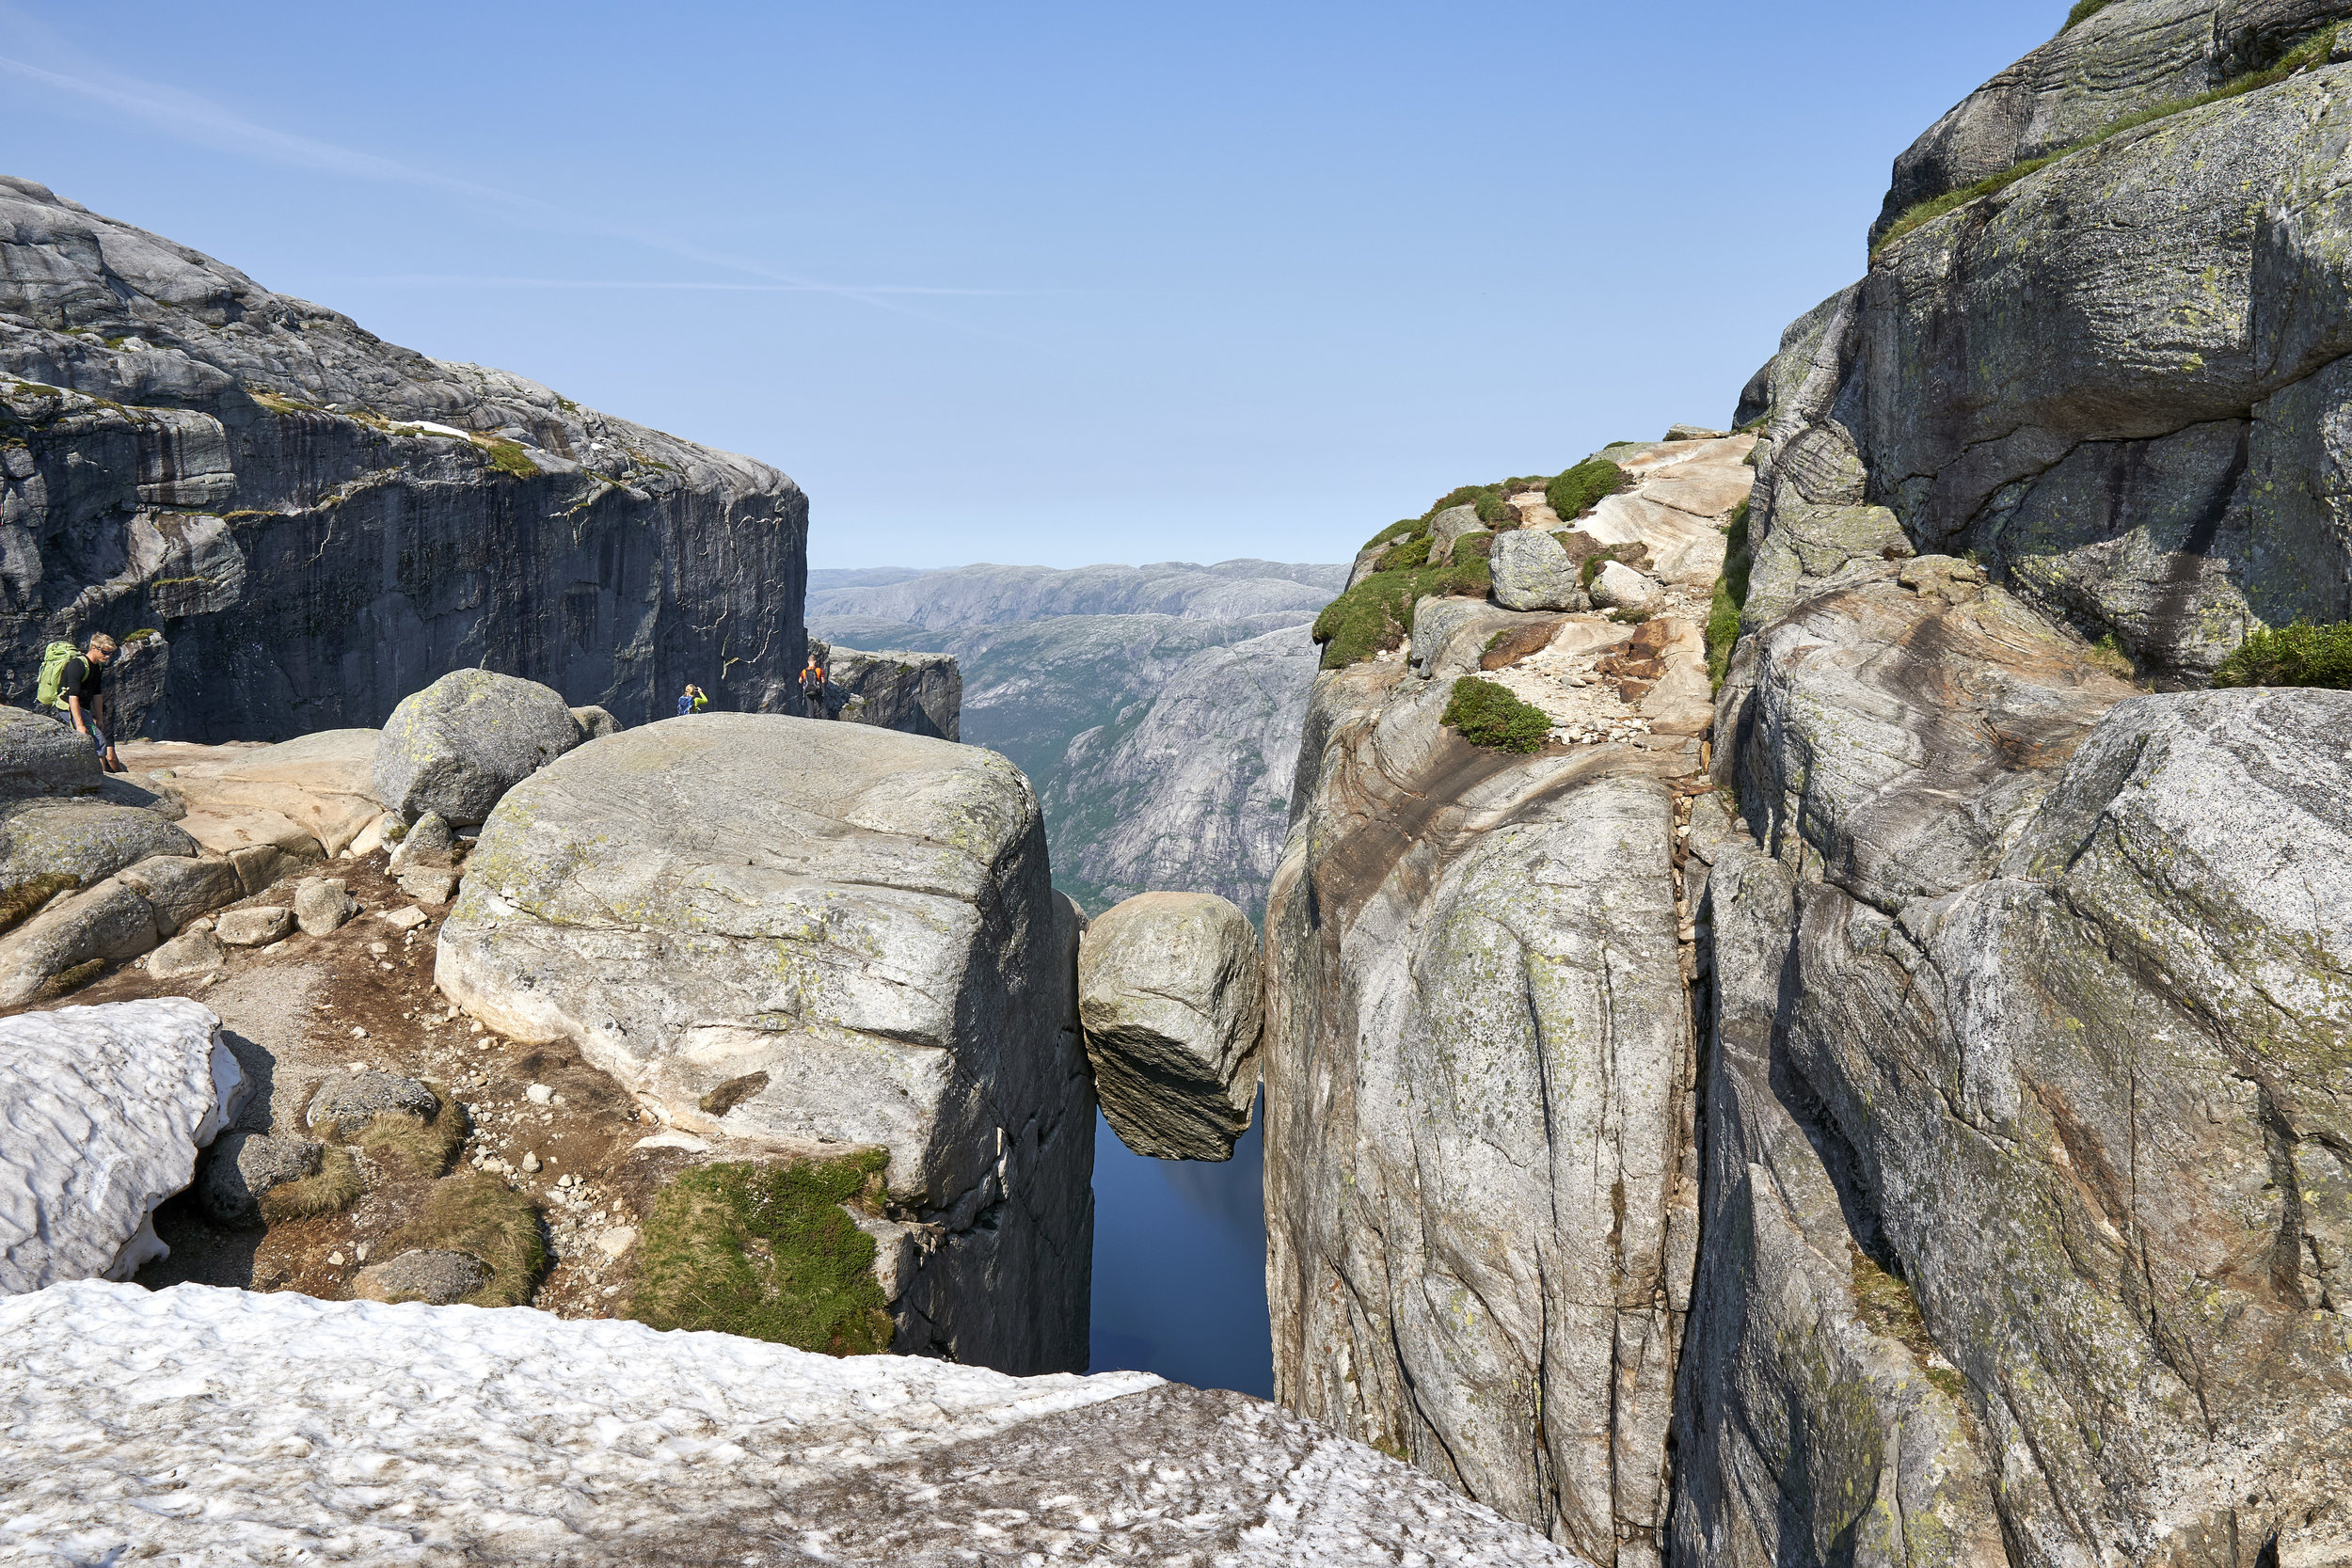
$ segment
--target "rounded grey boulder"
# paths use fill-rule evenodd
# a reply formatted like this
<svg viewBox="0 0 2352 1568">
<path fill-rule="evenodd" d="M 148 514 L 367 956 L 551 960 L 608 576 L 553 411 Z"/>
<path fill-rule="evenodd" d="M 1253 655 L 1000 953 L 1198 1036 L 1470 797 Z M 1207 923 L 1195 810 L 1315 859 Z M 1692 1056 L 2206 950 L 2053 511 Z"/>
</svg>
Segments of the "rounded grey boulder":
<svg viewBox="0 0 2352 1568">
<path fill-rule="evenodd" d="M 103 776 L 90 743 L 70 727 L 44 714 L 9 707 L 0 709 L 0 797 L 52 796 L 95 793 Z"/>
<path fill-rule="evenodd" d="M 326 1125 L 338 1135 L 347 1136 L 382 1113 L 403 1113 L 427 1120 L 437 1113 L 440 1102 L 429 1087 L 413 1078 L 377 1071 L 331 1074 L 313 1094 L 306 1114 L 306 1123 L 314 1128 Z"/>
<path fill-rule="evenodd" d="M 1494 596 L 1498 604 L 1515 610 L 1581 610 L 1588 608 L 1588 599 L 1581 585 L 1579 565 L 1551 533 L 1535 530 L 1519 530 L 1500 534 L 1490 560 Z"/>
<path fill-rule="evenodd" d="M 294 916 L 302 930 L 312 937 L 329 935 L 360 911 L 360 905 L 348 894 L 345 881 L 334 879 L 310 879 L 297 886 L 294 906 Z"/>
<path fill-rule="evenodd" d="M 421 1302 L 433 1306 L 452 1305 L 473 1293 L 489 1281 L 492 1272 L 485 1263 L 467 1254 L 445 1250 L 421 1250 L 405 1253 L 386 1261 L 363 1268 L 354 1279 L 355 1298 L 386 1303 Z"/>
<path fill-rule="evenodd" d="M 321 1167 L 323 1146 L 316 1141 L 239 1132 L 224 1136 L 215 1146 L 199 1187 L 198 1197 L 207 1215 L 219 1225 L 247 1226 L 261 1219 L 261 1197 L 273 1187 L 315 1174 Z"/>
<path fill-rule="evenodd" d="M 621 732 L 624 727 L 609 710 L 596 705 L 571 708 L 570 712 L 581 728 L 584 739 L 592 739 Z"/>
<path fill-rule="evenodd" d="M 1255 934 L 1247 914 L 1222 897 L 1200 893 L 1149 893 L 1128 899 L 1090 924 L 1082 940 L 1078 967 L 1080 1018 L 1104 1114 L 1122 1141 L 1136 1152 L 1158 1158 L 1225 1161 L 1250 1122 L 1258 1081 L 1257 1059 L 1263 1018 L 1261 961 Z"/>
<path fill-rule="evenodd" d="M 86 887 L 151 856 L 195 857 L 200 847 L 184 831 L 155 812 L 131 805 L 43 800 L 14 807 L 0 822 L 0 882 L 14 884 L 45 873 L 69 873 Z"/>
<path fill-rule="evenodd" d="M 457 827 L 482 824 L 509 788 L 583 742 L 583 727 L 558 693 L 544 685 L 483 670 L 455 671 L 401 702 L 386 723 L 374 764 L 373 782 L 377 800 L 407 822 L 432 810 Z"/>
</svg>

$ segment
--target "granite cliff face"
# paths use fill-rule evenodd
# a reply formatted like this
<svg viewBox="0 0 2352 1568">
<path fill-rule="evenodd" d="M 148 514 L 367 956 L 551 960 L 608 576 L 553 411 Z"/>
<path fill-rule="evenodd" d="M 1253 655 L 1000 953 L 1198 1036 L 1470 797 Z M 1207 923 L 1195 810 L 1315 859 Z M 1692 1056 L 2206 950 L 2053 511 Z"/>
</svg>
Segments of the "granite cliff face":
<svg viewBox="0 0 2352 1568">
<path fill-rule="evenodd" d="M 1597 1563 L 1656 1564 L 1666 1520 L 1669 1418 L 1697 1235 L 1690 925 L 1705 866 L 1686 847 L 1722 833 L 1698 737 L 1711 719 L 1696 625 L 1724 554 L 1719 522 L 1745 490 L 1747 438 L 1612 449 L 1632 483 L 1577 524 L 1635 557 L 1677 563 L 1647 587 L 1664 612 L 1637 626 L 1596 610 L 1519 613 L 1466 596 L 1420 600 L 1406 647 L 1323 673 L 1314 681 L 1290 834 L 1267 902 L 1264 1068 L 1268 1281 L 1278 1396 L 1297 1410 L 1412 1462 Z M 1443 721 L 1456 682 L 1475 675 L 1507 687 L 1549 726 L 1527 754 L 1475 746 Z M 1563 520 L 1529 495 L 1517 530 L 1547 542 Z"/>
<path fill-rule="evenodd" d="M 28 181 L 0 178 L 0 678 L 19 700 L 30 695 L 41 646 L 52 638 L 148 632 L 146 717 L 153 732 L 185 739 L 278 738 L 342 726 L 380 724 L 397 701 L 452 669 L 474 665 L 540 681 L 636 724 L 692 679 L 727 707 L 781 710 L 801 656 L 806 499 L 773 468 L 579 407 L 549 389 L 506 372 L 432 359 L 377 340 L 343 316 L 265 290 L 221 261 L 80 208 Z"/>
<path fill-rule="evenodd" d="M 2340 1564 L 2352 1562 L 2352 1323 L 2346 1292 L 2352 1016 L 2343 933 L 2352 927 L 2352 697 L 2333 689 L 2205 689 L 2209 674 L 2257 627 L 2352 619 L 2343 162 L 2352 133 L 2352 37 L 2335 5 L 2113 0 L 1957 108 L 1899 162 L 1869 276 L 1799 321 L 1740 402 L 1760 429 L 1744 531 L 1710 617 L 1721 677 L 1700 779 L 1677 777 L 1667 750 L 1578 749 L 1562 723 L 1527 757 L 1470 746 L 1411 679 L 1477 670 L 1543 706 L 1535 668 L 1575 638 L 1469 598 L 1420 603 L 1407 647 L 1321 676 L 1302 751 L 1300 806 L 1268 915 L 1267 1206 L 1280 1392 L 1600 1560 L 1720 1564 Z M 1504 532 L 1490 550 L 1498 594 L 1574 599 L 1523 568 L 1547 547 Z"/>
<path fill-rule="evenodd" d="M 952 652 L 962 673 L 961 737 L 1005 752 L 1031 777 L 1044 809 L 1057 882 L 1096 913 L 1140 891 L 1183 890 L 1216 893 L 1256 915 L 1280 849 L 1298 735 L 1315 666 L 1307 624 L 1345 578 L 1345 568 L 1238 561 L 1209 565 L 1102 566 L 1071 571 L 985 565 L 931 573 L 814 573 L 808 612 L 815 634 L 861 646 Z"/>
</svg>

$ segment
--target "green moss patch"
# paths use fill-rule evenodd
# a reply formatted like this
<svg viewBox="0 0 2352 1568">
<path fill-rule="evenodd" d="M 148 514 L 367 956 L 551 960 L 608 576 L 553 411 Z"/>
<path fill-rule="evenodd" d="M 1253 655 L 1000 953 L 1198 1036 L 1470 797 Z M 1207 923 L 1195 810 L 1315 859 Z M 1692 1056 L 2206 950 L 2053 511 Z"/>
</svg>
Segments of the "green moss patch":
<svg viewBox="0 0 2352 1568">
<path fill-rule="evenodd" d="M 2302 687 L 2352 689 L 2352 622 L 2315 626 L 2300 621 L 2285 627 L 2254 631 L 2220 664 L 2212 680 L 2215 687 Z"/>
<path fill-rule="evenodd" d="M 1414 604 L 1429 594 L 1459 594 L 1484 595 L 1491 582 L 1487 562 L 1478 558 L 1466 565 L 1375 571 L 1326 607 L 1315 622 L 1311 636 L 1325 648 L 1320 666 L 1327 670 L 1343 668 L 1401 645 L 1411 633 Z"/>
<path fill-rule="evenodd" d="M 1872 247 L 1873 259 L 1889 245 L 1931 222 L 1975 200 L 1996 193 L 2058 161 L 2098 145 L 2127 130 L 2274 86 L 2307 66 L 2325 62 L 2333 46 L 2339 25 L 2329 25 L 2304 39 L 2273 65 L 2240 76 L 2201 95 L 2166 101 L 2122 117 L 2058 151 L 2020 163 L 1964 188 L 1917 203 L 1903 213 Z"/>
<path fill-rule="evenodd" d="M 1750 503 L 1742 501 L 1733 514 L 1725 529 L 1726 551 L 1723 570 L 1714 587 L 1705 635 L 1708 669 L 1713 689 L 1720 691 L 1740 631 L 1741 614 L 1750 590 L 1752 561 L 1749 531 Z"/>
<path fill-rule="evenodd" d="M 1475 745 L 1530 754 L 1540 750 L 1549 736 L 1551 724 L 1548 716 L 1497 683 L 1471 676 L 1457 678 L 1440 722 L 1454 728 Z"/>
<path fill-rule="evenodd" d="M 2061 35 L 2093 16 L 2112 4 L 2115 0 L 2076 0 L 2060 30 Z"/>
<path fill-rule="evenodd" d="M 1570 521 L 1592 510 L 1600 500 L 1628 487 L 1632 478 L 1619 465 L 1604 457 L 1596 457 L 1575 466 L 1549 482 L 1546 488 L 1546 499 L 1562 521 Z"/>
<path fill-rule="evenodd" d="M 491 1270 L 491 1279 L 466 1299 L 469 1304 L 486 1307 L 518 1306 L 528 1301 L 548 1259 L 538 1211 L 525 1195 L 509 1188 L 502 1180 L 485 1173 L 467 1173 L 434 1182 L 417 1217 L 386 1240 L 381 1249 L 386 1258 L 408 1250 L 449 1250 L 473 1257 Z M 343 1156 L 343 1150 L 329 1148 L 326 1160 Z"/>
<path fill-rule="evenodd" d="M 639 1278 L 628 1315 L 659 1329 L 713 1330 L 836 1354 L 877 1354 L 887 1350 L 894 1331 L 874 1273 L 875 1244 L 844 1212 L 842 1204 L 877 1196 L 887 1154 L 874 1151 L 838 1161 L 792 1164 L 721 1163 L 690 1170 L 659 1196 L 644 1228 Z"/>
<path fill-rule="evenodd" d="M 540 471 L 520 444 L 511 440 L 494 439 L 482 444 L 490 467 L 514 477 L 526 479 L 538 477 Z"/>
</svg>

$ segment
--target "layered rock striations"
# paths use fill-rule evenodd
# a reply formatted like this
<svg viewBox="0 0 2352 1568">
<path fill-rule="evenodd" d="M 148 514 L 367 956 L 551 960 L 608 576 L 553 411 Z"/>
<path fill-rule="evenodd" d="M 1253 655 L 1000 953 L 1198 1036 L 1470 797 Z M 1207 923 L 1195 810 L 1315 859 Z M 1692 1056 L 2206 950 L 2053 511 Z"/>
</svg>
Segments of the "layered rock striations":
<svg viewBox="0 0 2352 1568">
<path fill-rule="evenodd" d="M 641 723 L 691 679 L 729 707 L 780 709 L 801 656 L 806 499 L 774 468 L 584 409 L 543 387 L 502 372 L 432 359 L 377 340 L 338 313 L 268 292 L 219 261 L 84 209 L 28 181 L 0 178 L 0 673 L 11 693 L 30 693 L 41 648 L 50 639 L 143 632 L 137 707 L 161 733 L 192 739 L 274 738 L 384 721 L 398 701 L 450 670 L 474 665 L 529 678 Z"/>
<path fill-rule="evenodd" d="M 1517 612 L 1464 597 L 1420 601 L 1407 646 L 1326 673 L 1316 680 L 1298 767 L 1294 822 L 1267 904 L 1265 1108 L 1268 1284 L 1278 1395 L 1286 1404 L 1412 1462 L 1596 1562 L 1657 1563 L 1666 1520 L 1669 1419 L 1697 1234 L 1689 916 L 1698 895 L 1685 845 L 1721 827 L 1701 766 L 1708 680 L 1693 622 L 1724 558 L 1723 519 L 1745 490 L 1747 439 L 1708 438 L 1620 450 L 1631 484 L 1577 525 L 1665 571 L 1652 590 L 1670 612 L 1637 626 L 1596 611 Z M 1501 683 L 1550 726 L 1527 753 L 1476 746 L 1442 721 L 1458 680 Z M 1523 510 L 1529 530 L 1565 526 L 1535 496 Z"/>
<path fill-rule="evenodd" d="M 1759 467 L 1758 533 L 1776 532 L 1784 509 L 1884 505 L 1921 551 L 1976 556 L 2036 610 L 2116 646 L 2159 679 L 2201 680 L 2252 627 L 2352 617 L 2352 561 L 2344 543 L 2341 423 L 2352 335 L 2338 262 L 2352 212 L 2333 171 L 2352 117 L 2352 71 L 2321 51 L 2314 65 L 2274 85 L 2126 129 L 1883 245 L 1867 277 L 1793 326 L 1768 376 L 1772 416 Z M 2221 7 L 2181 0 L 2119 0 L 2051 47 L 2094 36 L 2153 60 L 2135 40 L 2162 13 L 2210 42 L 2261 9 L 2271 31 L 2311 33 L 2342 7 Z M 2127 96 L 2097 112 L 2144 107 Z"/>
<path fill-rule="evenodd" d="M 1713 775 L 1737 794 L 1742 828 L 1703 853 L 1702 1237 L 1677 1402 L 1671 1551 L 1677 1560 L 2252 1564 L 2352 1561 L 2342 1459 L 2352 1437 L 2352 1338 L 2343 1285 L 2350 993 L 2343 986 L 2352 698 L 2332 689 L 2195 689 L 2253 627 L 2352 617 L 2352 565 L 2337 518 L 2342 206 L 2334 177 L 2352 73 L 2320 48 L 2301 74 L 2122 131 L 1886 243 L 1867 278 L 1796 324 L 1752 392 L 1769 407 L 1749 527 L 1756 569 L 1714 722 Z M 1898 186 L 1977 135 L 1988 160 L 2039 155 L 2113 117 L 2275 61 L 2340 8 L 2115 1 L 1963 105 L 1898 167 Z M 2010 122 L 2033 81 L 2045 131 Z"/>
</svg>

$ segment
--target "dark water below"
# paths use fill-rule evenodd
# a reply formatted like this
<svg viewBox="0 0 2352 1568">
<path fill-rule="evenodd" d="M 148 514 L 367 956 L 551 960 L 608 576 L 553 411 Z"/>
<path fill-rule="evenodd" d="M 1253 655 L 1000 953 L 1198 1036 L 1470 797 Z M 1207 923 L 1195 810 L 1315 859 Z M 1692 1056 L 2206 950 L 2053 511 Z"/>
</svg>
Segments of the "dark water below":
<svg viewBox="0 0 2352 1568">
<path fill-rule="evenodd" d="M 1136 1156 L 1124 1147 L 1098 1112 L 1094 1176 L 1095 1209 L 1091 1326 L 1091 1371 L 1142 1370 L 1185 1384 L 1272 1398 L 1270 1336 L 1265 1301 L 1262 1139 L 1255 1122 L 1228 1164 L 1162 1161 Z"/>
</svg>

